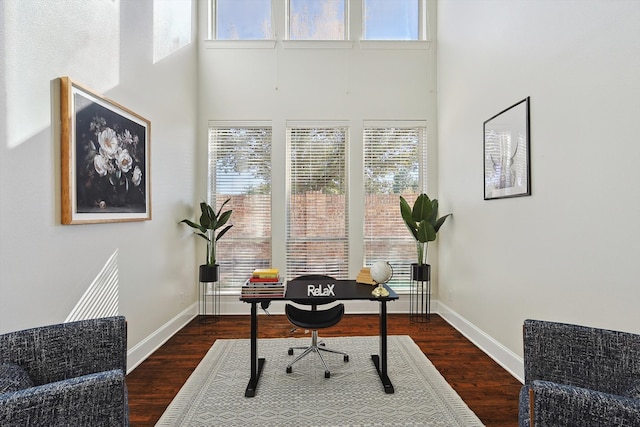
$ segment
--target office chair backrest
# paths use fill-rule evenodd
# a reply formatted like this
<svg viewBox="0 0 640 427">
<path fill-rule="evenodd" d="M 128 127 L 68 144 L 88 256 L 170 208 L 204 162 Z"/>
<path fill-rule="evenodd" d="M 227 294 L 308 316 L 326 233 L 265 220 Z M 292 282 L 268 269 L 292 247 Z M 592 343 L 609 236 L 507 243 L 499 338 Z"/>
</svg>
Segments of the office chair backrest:
<svg viewBox="0 0 640 427">
<path fill-rule="evenodd" d="M 320 305 L 328 304 L 337 301 L 333 298 L 314 298 L 312 303 L 308 300 L 292 300 L 292 302 L 302 305 L 312 306 L 315 311 L 315 306 Z M 333 277 L 328 275 L 316 274 L 309 274 L 297 276 L 294 280 L 309 280 L 328 281 L 337 280 Z"/>
</svg>

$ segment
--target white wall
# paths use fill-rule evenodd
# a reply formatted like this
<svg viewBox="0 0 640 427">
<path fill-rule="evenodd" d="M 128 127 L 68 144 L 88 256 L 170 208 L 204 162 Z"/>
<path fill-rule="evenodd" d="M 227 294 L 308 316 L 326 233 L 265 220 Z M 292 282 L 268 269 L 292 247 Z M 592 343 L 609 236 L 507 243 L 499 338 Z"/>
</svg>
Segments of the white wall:
<svg viewBox="0 0 640 427">
<path fill-rule="evenodd" d="M 177 221 L 193 214 L 196 150 L 197 49 L 194 42 L 161 61 L 153 64 L 153 2 L 149 0 L 78 0 L 59 2 L 40 0 L 3 0 L 0 4 L 0 191 L 0 333 L 64 321 L 111 255 L 117 252 L 120 313 L 128 317 L 129 349 L 138 345 L 168 322 L 187 317 L 197 298 L 194 255 L 195 239 Z M 151 160 L 152 220 L 144 222 L 80 225 L 60 225 L 60 147 L 57 79 L 61 76 L 68 76 L 132 110 L 151 121 Z M 195 2 L 192 9 L 193 41 L 196 33 Z"/>
<path fill-rule="evenodd" d="M 441 0 L 438 4 L 438 91 L 439 193 L 442 207 L 455 213 L 447 231 L 439 236 L 440 302 L 518 355 L 522 354 L 521 322 L 527 317 L 583 324 L 640 333 L 640 321 L 637 255 L 640 251 L 640 190 L 640 145 L 638 141 L 640 109 L 640 2 L 620 0 L 510 1 Z M 483 201 L 483 121 L 527 96 L 531 96 L 531 143 L 532 197 Z"/>
</svg>

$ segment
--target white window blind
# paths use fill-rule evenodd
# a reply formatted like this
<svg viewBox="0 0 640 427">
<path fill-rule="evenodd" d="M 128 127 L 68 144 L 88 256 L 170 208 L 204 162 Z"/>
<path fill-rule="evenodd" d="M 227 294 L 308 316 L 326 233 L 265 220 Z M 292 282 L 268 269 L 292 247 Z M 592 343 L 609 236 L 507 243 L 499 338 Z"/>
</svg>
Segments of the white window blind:
<svg viewBox="0 0 640 427">
<path fill-rule="evenodd" d="M 209 124 L 209 188 L 210 200 L 215 200 L 216 212 L 225 200 L 231 199 L 225 208 L 234 209 L 230 219 L 233 228 L 218 241 L 216 252 L 217 261 L 220 266 L 220 283 L 223 288 L 239 288 L 255 268 L 268 268 L 271 264 L 271 159 L 272 131 L 270 125 L 248 126 L 233 126 Z"/>
<path fill-rule="evenodd" d="M 289 25 L 288 32 L 290 40 L 345 40 L 346 38 L 345 5 L 345 0 L 289 0 Z"/>
<path fill-rule="evenodd" d="M 377 261 L 388 261 L 393 267 L 394 275 L 390 285 L 398 291 L 408 287 L 410 276 L 410 264 L 417 262 L 417 251 L 415 241 L 402 220 L 399 201 L 400 194 L 412 204 L 419 194 L 426 191 L 426 167 L 427 161 L 426 148 L 426 126 L 423 122 L 416 123 L 393 125 L 385 123 L 367 122 L 364 128 L 364 169 L 365 201 L 364 245 L 365 265 L 370 265 Z"/>
<path fill-rule="evenodd" d="M 339 279 L 348 279 L 348 183 L 347 168 L 348 128 L 340 126 L 334 127 L 287 126 L 288 166 L 288 183 L 286 239 L 287 256 L 286 260 L 287 278 L 291 279 L 301 274 L 327 274 Z"/>
</svg>

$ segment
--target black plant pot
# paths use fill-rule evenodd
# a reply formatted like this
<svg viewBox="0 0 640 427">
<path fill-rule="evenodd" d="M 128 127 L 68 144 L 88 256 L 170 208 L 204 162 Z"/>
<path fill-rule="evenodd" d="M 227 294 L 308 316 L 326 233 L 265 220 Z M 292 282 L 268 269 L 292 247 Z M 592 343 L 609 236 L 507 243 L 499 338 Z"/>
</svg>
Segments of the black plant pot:
<svg viewBox="0 0 640 427">
<path fill-rule="evenodd" d="M 415 263 L 411 265 L 411 280 L 426 282 L 426 281 L 430 281 L 430 264 L 422 264 L 420 265 Z"/>
<path fill-rule="evenodd" d="M 199 281 L 202 283 L 208 283 L 217 282 L 219 279 L 219 264 L 212 265 L 214 266 L 208 265 L 199 265 Z"/>
</svg>

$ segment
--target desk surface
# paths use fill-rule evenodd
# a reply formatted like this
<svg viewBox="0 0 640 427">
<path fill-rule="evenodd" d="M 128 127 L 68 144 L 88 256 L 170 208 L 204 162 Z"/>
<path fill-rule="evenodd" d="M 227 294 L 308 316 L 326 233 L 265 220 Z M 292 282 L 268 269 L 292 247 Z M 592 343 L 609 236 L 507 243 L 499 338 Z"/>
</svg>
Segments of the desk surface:
<svg viewBox="0 0 640 427">
<path fill-rule="evenodd" d="M 272 298 L 257 297 L 245 297 L 241 296 L 240 300 L 245 302 L 258 301 L 281 300 L 298 300 L 302 301 L 325 300 L 370 300 L 374 301 L 385 300 L 387 301 L 400 299 L 398 294 L 386 285 L 384 285 L 389 292 L 388 297 L 375 297 L 371 293 L 375 287 L 371 285 L 358 283 L 354 280 L 335 280 L 331 279 L 325 280 L 320 280 L 316 279 L 312 280 L 295 279 L 287 282 L 285 296 Z M 321 295 L 317 296 L 308 296 L 308 287 L 311 285 L 321 285 L 321 289 L 327 289 L 330 285 L 334 285 L 331 289 L 334 295 L 328 296 Z"/>
</svg>

